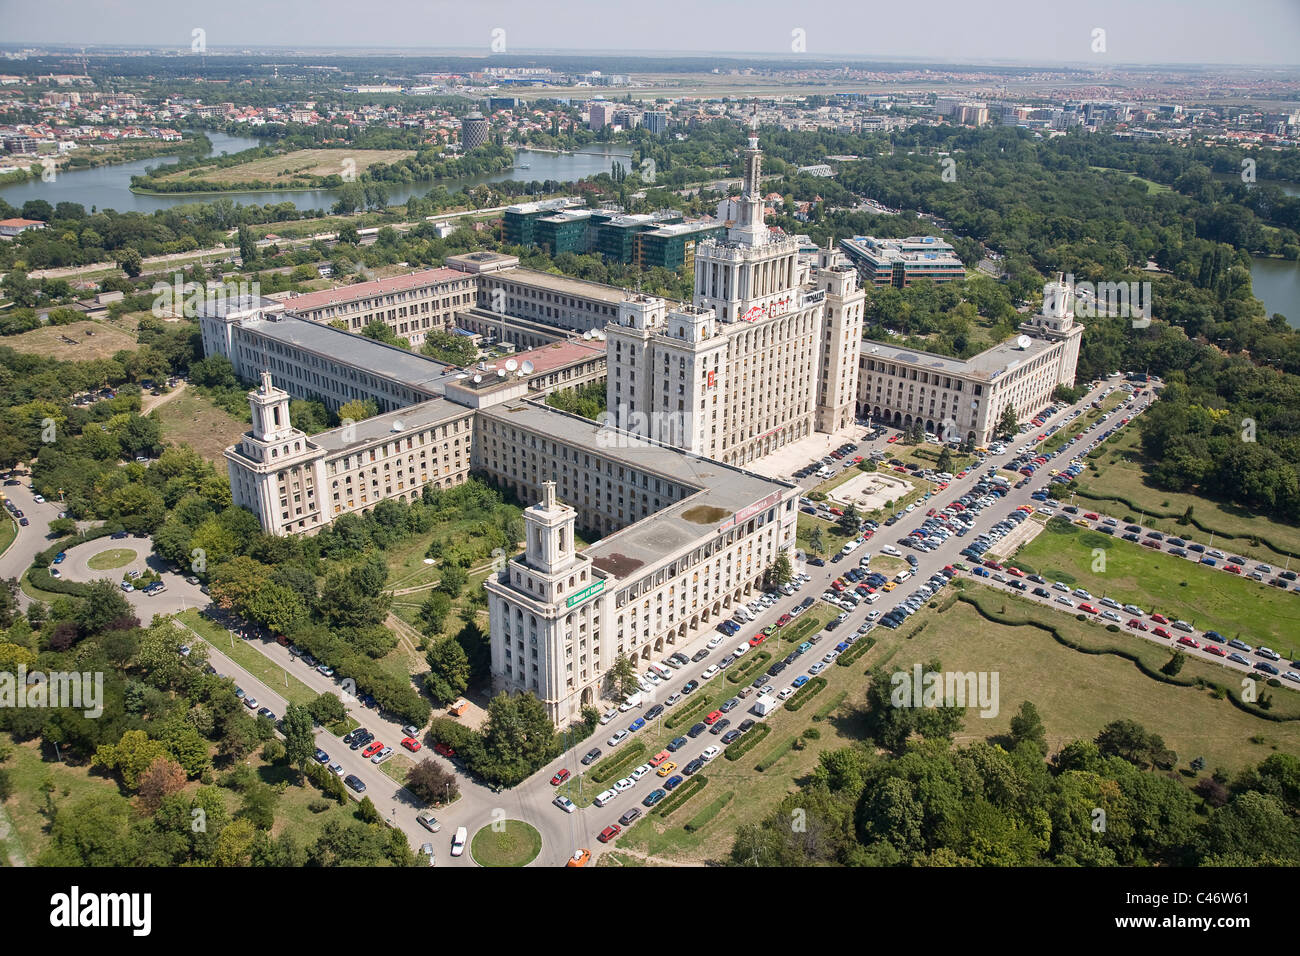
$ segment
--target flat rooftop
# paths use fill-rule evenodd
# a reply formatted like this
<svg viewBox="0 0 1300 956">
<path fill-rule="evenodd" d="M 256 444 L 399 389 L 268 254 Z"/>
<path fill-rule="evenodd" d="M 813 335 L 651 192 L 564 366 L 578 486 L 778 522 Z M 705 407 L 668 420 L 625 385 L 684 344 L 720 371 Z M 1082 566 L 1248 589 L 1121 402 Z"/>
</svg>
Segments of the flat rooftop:
<svg viewBox="0 0 1300 956">
<path fill-rule="evenodd" d="M 452 280 L 464 280 L 467 273 L 454 269 L 442 267 L 418 271 L 394 277 L 342 286 L 332 289 L 298 295 L 284 301 L 286 309 L 294 312 L 311 310 L 425 287 Z"/>
<path fill-rule="evenodd" d="M 516 268 L 488 274 L 489 278 L 517 282 L 523 285 L 580 298 L 595 299 L 616 306 L 627 298 L 628 293 L 621 289 L 599 283 L 567 277 L 525 268 Z"/>
<path fill-rule="evenodd" d="M 735 514 L 765 501 L 772 507 L 795 486 L 673 449 L 640 442 L 630 436 L 626 447 L 611 448 L 600 436 L 601 428 L 596 423 L 524 400 L 513 400 L 479 411 L 480 415 L 529 430 L 574 448 L 624 463 L 628 466 L 676 483 L 700 489 L 691 495 L 592 544 L 584 552 L 601 571 L 624 580 L 672 555 L 693 547 L 709 534 L 725 529 Z"/>
<path fill-rule="evenodd" d="M 1055 344 L 1051 340 L 1028 335 L 1029 345 L 1022 350 L 1017 344 L 1021 336 L 1017 335 L 966 360 L 903 347 L 896 344 L 864 339 L 860 347 L 860 354 L 880 360 L 896 362 L 932 371 L 948 373 L 987 381 L 992 381 L 1015 366 L 1031 361 Z"/>
<path fill-rule="evenodd" d="M 324 359 L 369 372 L 433 394 L 441 394 L 443 382 L 456 373 L 454 368 L 432 359 L 355 334 L 291 315 L 283 315 L 275 319 L 243 319 L 242 326 L 270 339 L 317 354 Z"/>
<path fill-rule="evenodd" d="M 309 436 L 310 441 L 330 453 L 335 453 L 354 448 L 363 448 L 373 443 L 390 440 L 421 428 L 473 414 L 473 409 L 455 403 L 443 398 L 435 398 L 429 401 L 395 411 L 375 416 L 356 423 L 352 427 L 354 433 L 351 441 L 344 441 L 344 428 L 335 429 Z"/>
</svg>

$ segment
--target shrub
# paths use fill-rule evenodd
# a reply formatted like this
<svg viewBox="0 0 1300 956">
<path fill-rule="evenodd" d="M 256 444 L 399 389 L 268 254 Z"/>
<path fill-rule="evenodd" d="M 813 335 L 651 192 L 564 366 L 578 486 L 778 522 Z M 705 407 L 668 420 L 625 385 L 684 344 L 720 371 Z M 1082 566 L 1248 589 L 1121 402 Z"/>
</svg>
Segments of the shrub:
<svg viewBox="0 0 1300 956">
<path fill-rule="evenodd" d="M 636 765 L 639 758 L 645 754 L 647 748 L 643 742 L 638 740 L 629 742 L 621 752 L 611 755 L 598 763 L 586 776 L 594 783 L 603 783 L 620 775 L 626 769 Z"/>
<path fill-rule="evenodd" d="M 739 759 L 746 753 L 765 738 L 772 731 L 766 723 L 761 723 L 752 728 L 738 740 L 729 745 L 724 751 L 724 756 L 729 760 L 734 761 Z"/>
<path fill-rule="evenodd" d="M 696 774 L 678 787 L 669 797 L 659 803 L 654 811 L 658 816 L 666 818 L 708 783 L 708 778 L 702 774 Z"/>
<path fill-rule="evenodd" d="M 794 693 L 784 704 L 784 709 L 790 712 L 796 712 L 813 697 L 827 686 L 827 680 L 818 676 L 811 679 Z"/>
</svg>

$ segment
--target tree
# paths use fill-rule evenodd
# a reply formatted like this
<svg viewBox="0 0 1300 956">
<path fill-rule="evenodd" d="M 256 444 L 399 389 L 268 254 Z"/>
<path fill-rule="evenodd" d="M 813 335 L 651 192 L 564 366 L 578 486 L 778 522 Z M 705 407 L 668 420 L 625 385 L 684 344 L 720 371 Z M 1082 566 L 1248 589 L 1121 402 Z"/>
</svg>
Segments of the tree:
<svg viewBox="0 0 1300 956">
<path fill-rule="evenodd" d="M 313 719 L 307 706 L 291 703 L 286 706 L 280 729 L 284 736 L 286 756 L 290 763 L 301 768 L 311 759 L 316 749 L 315 745 Z"/>
<path fill-rule="evenodd" d="M 458 795 L 455 776 L 431 759 L 426 758 L 414 766 L 409 772 L 405 784 L 406 788 L 426 804 L 441 804 L 449 802 Z"/>
<path fill-rule="evenodd" d="M 421 347 L 421 353 L 451 365 L 462 367 L 472 364 L 478 358 L 478 350 L 468 338 L 447 332 L 436 331 L 428 333 Z"/>
<path fill-rule="evenodd" d="M 139 794 L 141 806 L 149 813 L 156 813 L 164 798 L 183 789 L 187 778 L 184 769 L 176 762 L 166 757 L 162 757 L 155 760 L 141 775 L 139 781 Z"/>
<path fill-rule="evenodd" d="M 1015 409 L 1011 404 L 1007 404 L 1004 408 L 1001 415 L 997 429 L 999 435 L 1005 438 L 1010 438 L 1018 433 L 1019 424 Z"/>
<path fill-rule="evenodd" d="M 950 449 L 945 445 L 941 450 L 938 459 L 936 470 L 941 473 L 951 473 L 953 464 L 953 459 Z"/>
<path fill-rule="evenodd" d="M 1016 715 L 1012 717 L 1010 724 L 1010 735 L 1013 743 L 1030 742 L 1046 757 L 1048 746 L 1044 724 L 1034 704 L 1029 701 L 1024 701 Z"/>
<path fill-rule="evenodd" d="M 119 252 L 118 263 L 128 277 L 136 278 L 141 274 L 143 267 L 143 259 L 140 253 L 133 248 L 128 247 Z"/>
<path fill-rule="evenodd" d="M 468 658 L 464 650 L 454 638 L 446 638 L 434 644 L 426 653 L 426 659 L 430 666 L 430 670 L 426 675 L 426 686 L 431 696 L 440 704 L 448 704 L 463 694 L 468 686 L 470 675 L 470 666 Z"/>
<path fill-rule="evenodd" d="M 337 695 L 329 692 L 321 692 L 308 706 L 309 712 L 312 718 L 318 723 L 325 726 L 344 720 L 347 716 L 345 707 Z"/>
<path fill-rule="evenodd" d="M 78 610 L 76 620 L 83 636 L 90 636 L 100 633 L 117 621 L 134 619 L 132 607 L 126 600 L 118 586 L 108 579 L 100 579 L 89 584 L 87 596 Z"/>
<path fill-rule="evenodd" d="M 619 696 L 626 697 L 636 692 L 639 688 L 637 668 L 634 658 L 629 655 L 617 655 L 610 669 L 610 681 Z"/>
<path fill-rule="evenodd" d="M 819 556 L 825 554 L 825 544 L 823 532 L 821 526 L 817 524 L 813 530 L 809 540 L 809 549 L 815 554 Z"/>
<path fill-rule="evenodd" d="M 763 585 L 765 589 L 771 589 L 789 582 L 793 574 L 791 562 L 786 551 L 782 549 L 775 561 L 765 571 L 763 577 Z"/>
<path fill-rule="evenodd" d="M 428 636 L 433 636 L 441 633 L 452 608 L 452 599 L 446 592 L 439 590 L 431 593 L 422 605 L 419 612 L 419 619 L 424 633 Z"/>
<path fill-rule="evenodd" d="M 162 742 L 150 739 L 143 730 L 127 730 L 117 743 L 101 745 L 96 752 L 93 761 L 95 765 L 118 771 L 128 789 L 137 789 L 142 775 L 157 761 L 168 757 L 166 749 Z"/>
<path fill-rule="evenodd" d="M 255 262 L 257 258 L 257 249 L 250 233 L 246 226 L 241 225 L 238 231 L 239 253 L 242 262 L 247 265 Z"/>
<path fill-rule="evenodd" d="M 468 576 L 464 569 L 455 564 L 444 563 L 440 573 L 439 590 L 453 598 L 458 597 L 461 593 L 468 581 Z"/>
</svg>

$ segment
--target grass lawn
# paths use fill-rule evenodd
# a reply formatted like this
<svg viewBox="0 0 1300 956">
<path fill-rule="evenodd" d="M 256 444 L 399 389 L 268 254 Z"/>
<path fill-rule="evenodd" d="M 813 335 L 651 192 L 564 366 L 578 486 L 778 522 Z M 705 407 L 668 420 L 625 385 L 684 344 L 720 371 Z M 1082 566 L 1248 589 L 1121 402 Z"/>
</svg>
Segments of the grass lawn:
<svg viewBox="0 0 1300 956">
<path fill-rule="evenodd" d="M 215 648 L 238 664 L 268 687 L 292 703 L 306 706 L 317 697 L 317 693 L 292 675 L 287 676 L 284 668 L 266 656 L 248 641 L 240 639 L 231 640 L 232 636 L 227 630 L 202 617 L 197 610 L 191 609 L 176 615 L 177 619 L 189 627 Z"/>
<path fill-rule="evenodd" d="M 225 448 L 236 443 L 248 426 L 211 402 L 195 390 L 187 387 L 182 393 L 158 406 L 156 414 L 161 423 L 163 441 L 189 445 L 205 458 L 224 467 L 223 453 Z"/>
<path fill-rule="evenodd" d="M 1053 752 L 1074 739 L 1094 737 L 1110 720 L 1129 718 L 1163 737 L 1183 767 L 1196 756 L 1204 756 L 1209 772 L 1218 766 L 1233 772 L 1260 761 L 1276 750 L 1300 755 L 1300 720 L 1287 722 L 1266 721 L 1243 711 L 1206 689 L 1171 685 L 1149 678 L 1130 662 L 1114 655 L 1081 653 L 1058 643 L 1048 632 L 1034 627 L 1013 627 L 987 621 L 962 601 L 937 615 L 936 626 L 927 627 L 892 658 L 891 667 L 905 669 L 937 657 L 946 670 L 996 671 L 999 675 L 999 713 L 986 719 L 971 711 L 957 743 L 1008 733 L 1011 719 L 1024 700 L 1032 700 L 1041 714 Z M 1103 627 L 982 587 L 972 590 L 994 613 L 1006 606 L 1009 618 L 1050 621 L 1071 639 L 1088 646 L 1123 648 L 1157 669 L 1168 660 L 1172 651 L 1131 635 L 1107 632 Z M 1236 684 L 1235 673 L 1212 663 L 1188 657 L 1179 678 L 1203 677 L 1216 682 Z M 1278 713 L 1300 714 L 1300 696 L 1270 689 Z M 882 644 L 903 644 L 897 633 L 875 630 Z"/>
<path fill-rule="evenodd" d="M 542 842 L 540 834 L 532 825 L 516 820 L 507 820 L 481 828 L 474 836 L 471 842 L 470 851 L 474 859 L 482 867 L 516 867 L 525 866 L 535 858 L 540 851 Z"/>
<path fill-rule="evenodd" d="M 1236 575 L 1232 575 L 1110 536 L 1071 527 L 1071 532 L 1059 533 L 1050 527 L 1014 554 L 1014 562 L 1027 564 L 1044 577 L 1087 589 L 1098 598 L 1105 596 L 1191 623 L 1199 629 L 1211 628 L 1229 637 L 1239 636 L 1250 644 L 1266 644 L 1289 658 L 1300 645 L 1300 596 Z M 1094 548 L 1104 551 L 1104 564 L 1094 565 Z"/>
<path fill-rule="evenodd" d="M 103 322 L 86 320 L 58 326 L 50 326 L 6 338 L 5 344 L 20 352 L 66 361 L 85 361 L 108 358 L 120 351 L 135 351 L 138 346 L 135 338 Z"/>
<path fill-rule="evenodd" d="M 137 555 L 136 550 L 125 548 L 114 548 L 97 553 L 87 560 L 87 565 L 91 570 L 109 570 L 124 567 L 136 559 Z"/>
<path fill-rule="evenodd" d="M 352 171 L 358 175 L 374 164 L 389 163 L 414 155 L 414 151 L 401 149 L 383 150 L 350 149 L 303 149 L 254 160 L 223 168 L 201 166 L 196 169 L 176 172 L 157 178 L 161 182 L 174 182 L 192 180 L 234 185 L 250 183 L 272 183 L 278 186 L 293 186 L 298 177 L 319 177 L 344 174 L 344 161 L 349 160 L 354 164 Z"/>
<path fill-rule="evenodd" d="M 0 521 L 0 554 L 4 553 L 16 538 L 18 527 L 17 523 L 6 511 L 2 521 Z"/>
<path fill-rule="evenodd" d="M 1215 501 L 1195 494 L 1167 491 L 1149 486 L 1144 480 L 1145 472 L 1136 429 L 1127 430 L 1099 447 L 1100 455 L 1089 459 L 1090 465 L 1078 478 L 1079 496 L 1095 502 L 1095 506 L 1119 518 L 1140 517 L 1143 525 L 1209 545 L 1210 534 L 1190 524 L 1182 525 L 1175 520 L 1191 506 L 1196 520 L 1217 532 L 1214 546 L 1274 565 L 1283 565 L 1286 559 L 1262 542 L 1253 544 L 1250 536 L 1260 535 L 1292 551 L 1300 552 L 1300 527 L 1284 524 L 1254 514 L 1244 507 Z M 1141 514 L 1136 514 L 1121 502 L 1088 498 L 1089 492 L 1121 496 L 1141 507 Z M 1173 514 L 1175 518 L 1154 518 L 1152 513 Z M 1095 462 L 1100 472 L 1095 474 L 1090 467 Z"/>
</svg>

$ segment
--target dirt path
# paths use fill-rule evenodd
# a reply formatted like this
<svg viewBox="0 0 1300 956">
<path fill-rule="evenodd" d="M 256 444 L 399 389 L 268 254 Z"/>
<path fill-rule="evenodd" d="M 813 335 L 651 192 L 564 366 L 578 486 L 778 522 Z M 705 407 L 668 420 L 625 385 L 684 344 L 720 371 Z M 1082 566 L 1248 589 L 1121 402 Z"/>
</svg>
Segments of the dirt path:
<svg viewBox="0 0 1300 956">
<path fill-rule="evenodd" d="M 188 383 L 182 382 L 170 391 L 160 396 L 149 395 L 143 396 L 141 414 L 146 416 L 153 410 L 170 401 L 180 395 L 185 389 Z"/>
<path fill-rule="evenodd" d="M 0 847 L 4 848 L 8 858 L 8 865 L 16 867 L 27 867 L 27 861 L 20 841 L 15 833 L 3 806 L 0 806 Z"/>
</svg>

